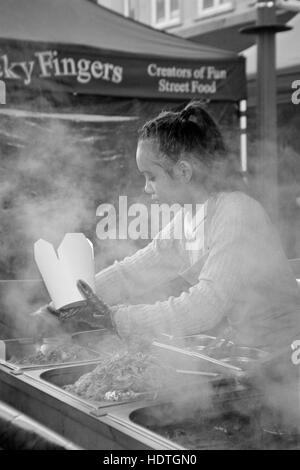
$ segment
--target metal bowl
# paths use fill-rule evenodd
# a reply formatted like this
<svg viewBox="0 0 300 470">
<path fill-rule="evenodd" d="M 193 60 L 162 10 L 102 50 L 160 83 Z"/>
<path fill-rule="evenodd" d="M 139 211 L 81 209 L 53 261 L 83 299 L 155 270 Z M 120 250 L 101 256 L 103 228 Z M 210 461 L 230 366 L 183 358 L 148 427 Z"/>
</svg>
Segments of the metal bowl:
<svg viewBox="0 0 300 470">
<path fill-rule="evenodd" d="M 166 335 L 162 335 L 162 341 L 174 345 L 182 347 L 189 349 L 198 350 L 202 350 L 206 348 L 216 340 L 216 337 L 203 334 L 189 335 L 180 337 L 168 335 L 164 334 Z"/>
<path fill-rule="evenodd" d="M 216 340 L 216 337 L 202 334 L 198 335 L 184 336 L 183 340 L 186 346 L 186 347 L 199 350 L 202 350 L 210 346 L 210 344 Z"/>
<path fill-rule="evenodd" d="M 235 366 L 240 367 L 244 369 L 256 364 L 260 361 L 265 360 L 269 355 L 269 353 L 263 350 L 257 348 L 253 348 L 242 346 L 228 346 L 223 348 L 212 348 L 208 353 L 210 356 L 228 363 Z"/>
</svg>

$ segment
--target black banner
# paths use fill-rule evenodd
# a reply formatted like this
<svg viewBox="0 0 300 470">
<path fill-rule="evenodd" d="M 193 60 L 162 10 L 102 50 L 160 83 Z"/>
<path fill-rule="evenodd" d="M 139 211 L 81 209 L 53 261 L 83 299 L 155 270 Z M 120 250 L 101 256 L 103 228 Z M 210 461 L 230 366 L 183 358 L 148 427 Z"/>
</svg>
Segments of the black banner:
<svg viewBox="0 0 300 470">
<path fill-rule="evenodd" d="M 15 88 L 33 89 L 74 93 L 125 97 L 167 99 L 181 99 L 200 98 L 215 101 L 238 101 L 246 98 L 246 86 L 245 63 L 243 58 L 220 60 L 199 59 L 199 61 L 180 59 L 166 59 L 158 57 L 147 57 L 136 55 L 122 55 L 113 51 L 105 51 L 84 47 L 51 45 L 31 44 L 24 45 L 14 41 L 3 41 L 0 45 L 0 79 L 5 82 L 8 90 Z"/>
</svg>

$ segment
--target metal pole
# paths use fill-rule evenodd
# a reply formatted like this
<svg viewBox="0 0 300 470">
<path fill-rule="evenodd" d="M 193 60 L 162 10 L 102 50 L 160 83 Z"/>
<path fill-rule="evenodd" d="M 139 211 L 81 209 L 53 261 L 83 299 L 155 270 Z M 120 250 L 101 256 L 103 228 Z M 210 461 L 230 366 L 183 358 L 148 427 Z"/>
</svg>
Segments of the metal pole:
<svg viewBox="0 0 300 470">
<path fill-rule="evenodd" d="M 257 38 L 257 107 L 259 166 L 258 171 L 259 192 L 265 207 L 270 216 L 276 224 L 278 220 L 278 167 L 277 144 L 277 103 L 275 41 L 275 33 L 271 30 L 266 29 L 261 31 Z M 276 24 L 275 3 L 262 0 L 258 0 L 257 17 L 257 26 L 264 26 Z"/>
<path fill-rule="evenodd" d="M 258 145 L 257 192 L 266 210 L 275 224 L 278 222 L 278 167 L 277 144 L 277 99 L 276 76 L 276 33 L 289 30 L 290 27 L 276 24 L 276 1 L 257 0 L 257 21 L 255 26 L 244 28 L 239 32 L 246 34 L 257 34 L 257 103 Z"/>
</svg>

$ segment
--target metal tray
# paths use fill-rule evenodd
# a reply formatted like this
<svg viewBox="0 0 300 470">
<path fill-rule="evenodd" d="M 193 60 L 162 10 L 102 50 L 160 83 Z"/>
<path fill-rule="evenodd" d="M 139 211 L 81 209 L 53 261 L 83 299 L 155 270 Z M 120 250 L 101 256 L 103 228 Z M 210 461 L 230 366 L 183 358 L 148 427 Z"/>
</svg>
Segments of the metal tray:
<svg viewBox="0 0 300 470">
<path fill-rule="evenodd" d="M 100 360 L 105 354 L 104 352 L 100 353 L 83 346 L 77 345 L 75 341 L 71 341 L 70 344 L 75 344 L 80 347 L 80 351 L 87 353 L 92 358 L 88 359 L 81 359 L 62 362 L 38 364 L 19 364 L 15 362 L 10 362 L 14 356 L 21 359 L 27 356 L 33 355 L 37 353 L 44 343 L 38 342 L 33 339 L 27 338 L 19 338 L 21 339 L 5 340 L 0 340 L 0 363 L 3 364 L 9 368 L 15 370 L 42 369 L 64 365 L 72 364 L 93 363 Z"/>
<path fill-rule="evenodd" d="M 84 365 L 63 366 L 46 370 L 34 371 L 25 371 L 24 374 L 32 379 L 41 386 L 45 386 L 51 395 L 59 394 L 66 403 L 71 402 L 76 404 L 80 407 L 86 407 L 90 409 L 90 415 L 97 417 L 114 429 L 118 429 L 125 437 L 127 434 L 138 436 L 146 442 L 149 441 L 149 448 L 160 448 L 181 450 L 185 448 L 178 443 L 159 435 L 155 432 L 140 425 L 140 423 L 131 418 L 131 414 L 140 409 L 148 408 L 161 403 L 168 402 L 171 396 L 174 401 L 187 408 L 191 411 L 193 406 L 189 396 L 199 396 L 198 402 L 202 402 L 200 390 L 202 386 L 206 385 L 208 381 L 198 380 L 194 380 L 194 376 L 184 380 L 185 391 L 182 395 L 183 388 L 177 395 L 178 390 L 166 390 L 162 393 L 151 391 L 139 394 L 139 396 L 134 399 L 112 402 L 108 401 L 96 402 L 79 397 L 62 389 L 63 386 L 74 382 L 82 375 L 93 370 L 96 364 L 86 364 Z M 248 388 L 233 381 L 223 378 L 216 378 L 210 381 L 209 385 L 215 391 L 214 402 L 231 400 L 235 397 L 239 397 L 244 393 L 248 393 Z M 154 447 L 154 442 L 161 447 Z"/>
<path fill-rule="evenodd" d="M 169 395 L 168 399 L 159 400 L 155 403 L 136 403 L 126 404 L 119 407 L 112 407 L 107 410 L 107 419 L 124 427 L 134 423 L 136 430 L 146 430 L 170 442 L 181 449 L 188 449 L 192 448 L 187 445 L 183 442 L 176 441 L 176 435 L 167 434 L 160 429 L 160 426 L 165 427 L 175 424 L 178 428 L 188 428 L 195 420 L 199 420 L 202 425 L 202 449 L 218 448 L 218 443 L 209 442 L 205 426 L 209 423 L 209 419 L 212 421 L 220 422 L 220 416 L 232 413 L 238 416 L 244 416 L 246 408 L 250 412 L 256 412 L 259 405 L 260 398 L 254 390 L 246 386 L 235 387 L 231 388 L 224 384 L 225 392 L 208 396 L 203 400 L 201 389 L 196 390 L 190 395 L 182 396 L 180 400 Z"/>
<path fill-rule="evenodd" d="M 36 420 L 85 449 L 94 450 L 151 450 L 178 450 L 179 446 L 159 436 L 128 421 L 122 422 L 109 416 L 109 410 L 129 406 L 116 403 L 112 406 L 97 407 L 80 401 L 75 396 L 66 394 L 58 387 L 38 378 L 39 374 L 45 371 L 21 371 L 17 374 L 0 364 L 0 399 Z M 145 401 L 135 402 L 135 407 L 145 407 L 149 402 Z"/>
<path fill-rule="evenodd" d="M 66 391 L 63 387 L 74 383 L 83 375 L 94 370 L 97 366 L 97 363 L 93 363 L 87 363 L 79 365 L 67 365 L 44 370 L 27 371 L 25 374 L 48 385 L 53 389 L 58 389 L 67 396 L 74 398 L 80 403 L 92 405 L 93 408 L 100 408 L 107 407 L 118 404 L 127 403 L 134 401 L 145 399 L 153 400 L 158 396 L 156 391 L 142 393 L 138 393 L 136 397 L 126 400 L 111 401 L 107 400 L 99 401 L 83 398 L 75 394 Z"/>
<path fill-rule="evenodd" d="M 187 394 L 199 389 L 200 386 L 208 383 L 215 387 L 225 387 L 232 386 L 236 387 L 236 382 L 229 381 L 216 374 L 210 375 L 194 374 L 192 370 L 190 373 L 185 370 L 174 370 L 175 376 L 178 375 L 178 388 L 175 390 L 166 389 L 160 390 L 149 390 L 145 392 L 136 394 L 135 396 L 125 400 L 111 401 L 110 400 L 96 401 L 80 397 L 65 390 L 64 386 L 75 383 L 81 376 L 93 370 L 97 367 L 98 362 L 73 365 L 63 365 L 46 369 L 27 369 L 24 373 L 38 381 L 46 384 L 55 390 L 58 390 L 67 396 L 76 397 L 76 400 L 82 403 L 91 405 L 95 408 L 107 407 L 118 404 L 129 403 L 139 400 L 150 400 L 163 399 L 172 395 L 181 394 L 181 388 Z"/>
<path fill-rule="evenodd" d="M 74 394 L 68 392 L 62 388 L 65 385 L 73 383 L 82 375 L 93 370 L 97 364 L 86 364 L 84 365 L 63 366 L 46 370 L 32 370 L 24 371 L 25 376 L 32 379 L 40 387 L 46 387 L 49 394 L 54 396 L 58 394 L 67 403 L 71 403 L 76 406 L 90 409 L 89 414 L 107 425 L 111 429 L 116 430 L 121 433 L 120 435 L 125 448 L 140 448 L 138 447 L 129 447 L 127 443 L 129 438 L 134 439 L 138 442 L 143 442 L 148 449 L 156 449 L 183 450 L 184 448 L 178 444 L 155 433 L 150 430 L 140 426 L 128 417 L 132 411 L 157 403 L 163 402 L 172 395 L 176 396 L 175 390 L 166 390 L 162 393 L 157 393 L 157 391 L 151 391 L 139 394 L 134 398 L 126 400 L 112 401 L 95 401 L 82 398 Z M 190 381 L 186 379 L 185 383 L 187 392 L 197 391 L 204 378 L 198 379 L 191 376 Z M 188 401 L 188 396 L 185 394 L 185 401 Z M 219 380 L 220 388 L 223 381 Z M 193 383 L 194 388 L 190 387 Z"/>
<path fill-rule="evenodd" d="M 172 403 L 160 403 L 137 409 L 128 413 L 128 419 L 140 426 L 148 429 L 166 439 L 189 450 L 252 450 L 256 449 L 265 450 L 277 450 L 300 449 L 300 433 L 293 432 L 292 427 L 289 431 L 281 432 L 277 426 L 273 411 L 264 407 L 258 399 L 250 394 L 242 394 L 229 400 L 221 400 L 212 407 L 207 409 L 194 407 L 186 408 L 184 414 L 181 408 Z M 265 419 L 266 413 L 271 420 L 266 427 Z M 112 414 L 118 414 L 119 410 L 112 410 Z"/>
<path fill-rule="evenodd" d="M 0 365 L 0 398 L 12 406 L 16 406 L 20 410 L 86 449 L 119 450 L 126 449 L 181 450 L 185 448 L 176 442 L 163 436 L 155 426 L 157 422 L 152 422 L 153 427 L 149 430 L 149 416 L 156 419 L 158 415 L 163 416 L 177 416 L 177 423 L 184 423 L 188 414 L 184 414 L 181 407 L 181 415 L 177 414 L 178 408 L 169 402 L 142 400 L 143 401 L 121 404 L 117 403 L 113 406 L 97 407 L 79 402 L 75 396 L 67 396 L 59 387 L 39 378 L 40 374 L 48 371 L 25 371 L 16 376 Z M 226 413 L 234 407 L 234 412 L 243 415 L 249 408 L 247 400 L 251 399 L 248 389 L 244 388 L 231 394 L 222 394 L 218 399 L 218 411 Z M 205 410 L 199 410 L 186 396 L 187 412 L 205 414 Z M 283 448 L 299 448 L 294 439 L 287 443 L 285 439 L 281 443 Z M 274 448 L 273 436 L 271 435 L 268 440 L 273 439 L 267 445 Z M 210 409 L 206 416 L 217 416 Z M 255 413 L 259 408 L 254 403 L 252 408 Z M 275 449 L 279 447 L 277 435 L 275 445 Z M 167 408 L 171 412 L 163 414 Z"/>
<path fill-rule="evenodd" d="M 233 410 L 229 411 L 212 410 L 208 411 L 200 410 L 193 410 L 192 415 L 183 417 L 179 410 L 171 404 L 164 404 L 149 407 L 135 411 L 130 415 L 130 419 L 135 423 L 152 431 L 164 438 L 166 438 L 189 450 L 216 450 L 249 449 L 257 448 L 260 435 L 258 431 L 257 421 L 249 416 Z"/>
</svg>

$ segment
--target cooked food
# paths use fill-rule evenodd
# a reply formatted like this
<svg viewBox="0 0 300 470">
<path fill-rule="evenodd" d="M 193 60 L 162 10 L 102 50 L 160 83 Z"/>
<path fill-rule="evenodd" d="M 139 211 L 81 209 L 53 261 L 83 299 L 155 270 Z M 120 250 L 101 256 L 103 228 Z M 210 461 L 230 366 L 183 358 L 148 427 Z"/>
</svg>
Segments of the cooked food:
<svg viewBox="0 0 300 470">
<path fill-rule="evenodd" d="M 174 424 L 173 426 L 149 427 L 153 431 L 171 440 L 188 449 L 192 450 L 215 449 L 256 449 L 259 442 L 260 435 L 256 422 L 248 417 L 235 414 L 233 412 L 225 416 L 218 416 L 212 419 L 197 417 L 199 418 L 182 423 Z"/>
<path fill-rule="evenodd" d="M 35 354 L 31 354 L 23 357 L 19 357 L 13 356 L 8 362 L 18 365 L 36 365 L 53 364 L 70 362 L 77 361 L 83 361 L 88 360 L 95 359 L 96 355 L 81 347 L 75 344 L 67 343 L 69 344 L 54 345 L 45 349 L 44 350 L 42 346 Z"/>
<path fill-rule="evenodd" d="M 96 401 L 110 400 L 117 401 L 136 397 L 139 393 L 157 391 L 170 386 L 176 375 L 174 370 L 159 363 L 157 359 L 151 355 L 140 352 L 135 352 L 128 350 L 111 356 L 103 361 L 91 372 L 83 375 L 72 385 L 68 385 L 64 387 L 65 390 L 72 393 L 89 400 Z"/>
</svg>

